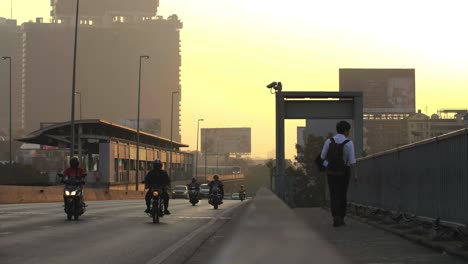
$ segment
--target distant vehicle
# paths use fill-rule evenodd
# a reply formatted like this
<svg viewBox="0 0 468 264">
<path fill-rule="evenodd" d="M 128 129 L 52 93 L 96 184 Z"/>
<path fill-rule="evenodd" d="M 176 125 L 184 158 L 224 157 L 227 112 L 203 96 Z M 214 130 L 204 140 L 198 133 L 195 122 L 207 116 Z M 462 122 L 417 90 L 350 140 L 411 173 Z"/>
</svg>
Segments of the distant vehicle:
<svg viewBox="0 0 468 264">
<path fill-rule="evenodd" d="M 240 200 L 240 196 L 239 193 L 232 193 L 231 198 L 231 200 Z"/>
<path fill-rule="evenodd" d="M 196 186 L 191 186 L 189 189 L 189 198 L 190 202 L 194 207 L 199 201 L 199 191 Z"/>
<path fill-rule="evenodd" d="M 221 191 L 219 187 L 215 185 L 214 187 L 213 185 L 212 193 L 210 196 L 209 200 L 209 204 L 210 204 L 215 208 L 213 209 L 217 210 L 219 206 L 222 202 L 221 200 L 222 198 Z"/>
<path fill-rule="evenodd" d="M 176 185 L 173 190 L 172 193 L 172 198 L 174 199 L 178 198 L 187 199 L 188 197 L 188 189 L 186 185 Z"/>
<path fill-rule="evenodd" d="M 63 194 L 64 200 L 64 210 L 67 215 L 67 220 L 75 219 L 73 220 L 78 220 L 81 215 L 86 211 L 83 201 L 83 186 L 84 182 L 80 180 L 73 178 L 68 178 L 61 174 L 56 174 L 62 179 L 62 183 L 64 183 L 64 190 Z"/>
<path fill-rule="evenodd" d="M 200 187 L 200 194 L 201 198 L 208 198 L 209 196 L 209 188 L 208 184 L 201 184 Z"/>
<path fill-rule="evenodd" d="M 246 195 L 245 191 L 239 193 L 239 198 L 241 201 L 242 202 L 246 199 Z"/>
<path fill-rule="evenodd" d="M 232 167 L 232 173 L 235 174 L 241 174 L 241 167 L 237 166 L 233 166 L 235 167 Z"/>
<path fill-rule="evenodd" d="M 149 216 L 153 219 L 153 223 L 159 223 L 159 219 L 164 216 L 164 211 L 165 211 L 163 199 L 161 194 L 165 191 L 164 189 L 156 186 L 151 186 L 151 191 L 152 195 L 150 213 L 148 213 L 148 217 Z"/>
</svg>

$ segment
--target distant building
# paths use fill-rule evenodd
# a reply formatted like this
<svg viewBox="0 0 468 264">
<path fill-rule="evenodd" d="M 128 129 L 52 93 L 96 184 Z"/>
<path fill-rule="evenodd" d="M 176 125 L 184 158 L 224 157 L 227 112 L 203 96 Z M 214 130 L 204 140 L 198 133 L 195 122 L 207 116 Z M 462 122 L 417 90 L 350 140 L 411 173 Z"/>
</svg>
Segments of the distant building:
<svg viewBox="0 0 468 264">
<path fill-rule="evenodd" d="M 363 92 L 364 104 L 364 151 L 369 154 L 387 150 L 399 146 L 404 145 L 408 143 L 407 129 L 407 123 L 406 119 L 411 115 L 415 113 L 415 69 L 360 69 L 339 69 L 339 79 L 340 91 L 359 91 Z"/>
<path fill-rule="evenodd" d="M 297 140 L 296 144 L 302 146 L 306 145 L 305 144 L 305 140 L 306 134 L 305 135 L 306 127 L 297 127 Z"/>
<path fill-rule="evenodd" d="M 455 131 L 460 129 L 467 128 L 468 126 L 464 119 L 468 112 L 467 110 L 440 110 L 438 114 L 434 114 L 430 117 L 421 113 L 421 111 L 409 117 L 407 121 L 408 123 L 408 139 L 409 143 L 413 143 L 419 141 L 429 138 L 438 136 Z M 453 115 L 446 115 L 451 114 Z"/>
<path fill-rule="evenodd" d="M 25 92 L 21 85 L 22 67 L 22 36 L 21 27 L 17 25 L 17 21 L 4 18 L 0 18 L 0 102 L 0 137 L 8 137 L 9 129 L 9 100 L 10 96 L 9 91 L 9 65 L 8 61 L 2 60 L 1 57 L 6 56 L 11 57 L 12 69 L 12 129 L 14 134 L 20 130 L 24 129 L 25 123 L 25 117 L 24 98 Z"/>
<path fill-rule="evenodd" d="M 148 55 L 151 59 L 142 61 L 141 96 L 141 119 L 160 120 L 159 135 L 170 139 L 171 107 L 172 91 L 181 91 L 180 78 L 181 57 L 180 52 L 180 30 L 183 25 L 175 14 L 166 19 L 156 16 L 158 1 L 142 0 L 104 0 L 100 1 L 82 0 L 80 4 L 80 24 L 78 35 L 76 79 L 76 90 L 81 93 L 83 119 L 105 119 L 116 123 L 122 120 L 136 119 L 137 113 L 137 97 L 139 70 L 139 59 L 141 55 Z M 39 128 L 40 122 L 62 122 L 70 119 L 70 100 L 71 96 L 75 6 L 72 1 L 56 0 L 51 2 L 52 23 L 44 23 L 40 17 L 34 23 L 23 23 L 23 76 L 22 83 L 25 91 L 26 119 L 26 129 L 29 133 Z M 173 139 L 181 142 L 180 129 L 180 106 L 181 96 L 174 96 Z M 75 118 L 79 118 L 79 97 L 76 97 L 77 106 Z"/>
<path fill-rule="evenodd" d="M 407 119 L 411 114 L 403 114 L 399 115 L 391 114 L 368 114 L 364 116 L 364 150 L 366 154 L 370 154 L 383 151 L 407 144 L 408 144 L 407 125 Z"/>
</svg>

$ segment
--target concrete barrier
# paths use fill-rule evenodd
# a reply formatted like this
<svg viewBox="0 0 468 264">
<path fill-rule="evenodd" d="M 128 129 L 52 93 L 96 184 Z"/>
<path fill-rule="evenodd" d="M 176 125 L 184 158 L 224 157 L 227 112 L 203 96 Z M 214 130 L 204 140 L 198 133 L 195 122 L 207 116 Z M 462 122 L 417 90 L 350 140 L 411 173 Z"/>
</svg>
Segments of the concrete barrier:
<svg viewBox="0 0 468 264">
<path fill-rule="evenodd" d="M 56 202 L 63 201 L 63 186 L 50 186 L 46 187 L 26 186 L 0 186 L 0 204 L 5 203 L 33 203 Z M 110 190 L 98 188 L 84 188 L 86 202 L 87 201 L 100 200 L 116 200 L 139 199 L 144 199 L 145 192 L 141 191 L 137 192 L 131 191 Z"/>
</svg>

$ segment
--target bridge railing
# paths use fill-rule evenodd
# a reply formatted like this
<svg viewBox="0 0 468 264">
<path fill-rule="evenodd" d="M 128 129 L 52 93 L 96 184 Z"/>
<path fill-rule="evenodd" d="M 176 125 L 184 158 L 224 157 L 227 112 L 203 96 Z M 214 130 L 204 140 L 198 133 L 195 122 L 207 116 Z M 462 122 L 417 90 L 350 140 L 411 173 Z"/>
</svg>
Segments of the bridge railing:
<svg viewBox="0 0 468 264">
<path fill-rule="evenodd" d="M 420 216 L 435 218 L 439 217 L 443 220 L 458 223 L 468 223 L 468 128 L 447 134 L 363 158 L 357 161 L 358 182 L 351 181 L 349 192 L 349 201 L 354 203 L 414 214 Z"/>
</svg>

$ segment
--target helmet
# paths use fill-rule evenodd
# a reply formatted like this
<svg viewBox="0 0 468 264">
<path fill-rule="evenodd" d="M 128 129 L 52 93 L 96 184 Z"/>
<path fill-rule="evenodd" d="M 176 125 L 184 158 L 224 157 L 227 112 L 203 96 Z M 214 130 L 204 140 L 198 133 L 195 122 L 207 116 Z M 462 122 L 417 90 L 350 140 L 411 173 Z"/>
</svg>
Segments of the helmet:
<svg viewBox="0 0 468 264">
<path fill-rule="evenodd" d="M 244 188 L 244 185 L 240 185 L 240 188 Z"/>
<path fill-rule="evenodd" d="M 72 157 L 70 160 L 70 167 L 74 168 L 78 168 L 80 163 L 78 158 L 76 157 Z"/>
<path fill-rule="evenodd" d="M 196 178 L 192 178 L 192 183 L 194 183 L 198 180 Z"/>
<path fill-rule="evenodd" d="M 218 175 L 214 175 L 213 178 L 215 180 L 219 180 L 219 176 Z"/>
<path fill-rule="evenodd" d="M 158 159 L 154 161 L 153 164 L 153 168 L 156 169 L 162 169 L 163 165 L 161 161 L 161 160 Z"/>
</svg>

